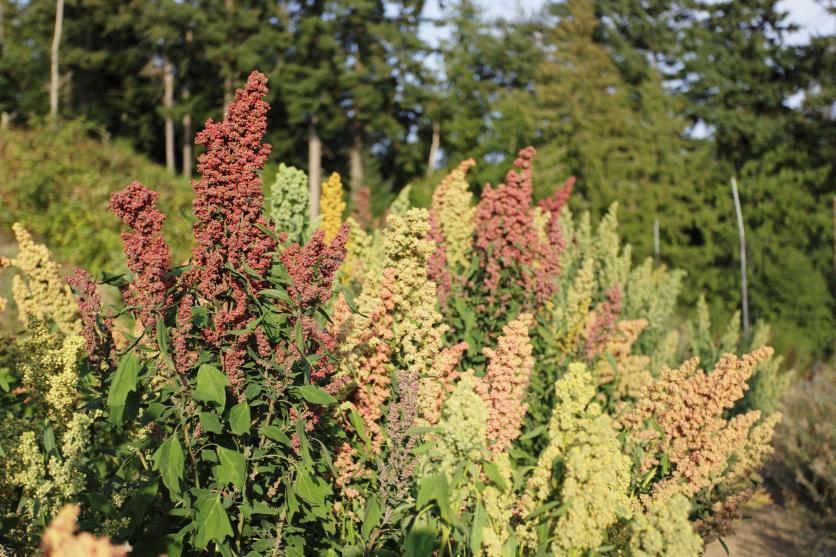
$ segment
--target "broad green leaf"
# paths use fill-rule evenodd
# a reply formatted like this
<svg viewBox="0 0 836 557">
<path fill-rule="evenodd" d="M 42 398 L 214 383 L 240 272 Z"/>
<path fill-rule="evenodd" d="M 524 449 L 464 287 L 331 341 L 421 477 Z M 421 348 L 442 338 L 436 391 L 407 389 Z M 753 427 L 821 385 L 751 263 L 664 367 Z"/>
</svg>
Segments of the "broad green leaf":
<svg viewBox="0 0 836 557">
<path fill-rule="evenodd" d="M 115 419 L 111 420 L 115 422 L 121 422 L 122 413 L 121 409 L 125 406 L 128 395 L 131 391 L 136 391 L 137 387 L 140 366 L 133 352 L 131 352 L 121 358 L 115 373 L 108 393 L 107 404 L 112 409 L 111 414 Z"/>
<path fill-rule="evenodd" d="M 437 498 L 440 485 L 440 475 L 426 476 L 420 484 L 416 501 L 416 509 L 422 509 L 429 502 Z"/>
<path fill-rule="evenodd" d="M 200 550 L 205 549 L 209 542 L 213 540 L 221 543 L 226 537 L 234 535 L 232 529 L 228 516 L 221 503 L 220 492 L 211 496 L 198 499 L 196 505 L 195 525 L 196 529 L 192 542 L 195 548 Z"/>
<path fill-rule="evenodd" d="M 355 410 L 351 409 L 349 413 L 349 419 L 354 429 L 367 446 L 370 444 L 370 440 L 365 430 L 365 426 L 363 421 L 359 414 Z"/>
<path fill-rule="evenodd" d="M 315 506 L 324 506 L 327 497 L 333 493 L 329 484 L 316 476 L 312 476 L 307 468 L 298 468 L 295 485 L 295 491 L 305 500 Z"/>
<path fill-rule="evenodd" d="M 203 306 L 195 306 L 191 308 L 192 322 L 195 326 L 202 329 L 209 325 L 209 320 L 208 311 L 207 307 Z"/>
<path fill-rule="evenodd" d="M 249 432 L 251 417 L 249 405 L 245 402 L 238 403 L 230 409 L 229 421 L 232 431 L 236 435 L 242 435 Z"/>
<path fill-rule="evenodd" d="M 244 455 L 237 451 L 223 447 L 217 447 L 216 451 L 219 461 L 219 465 L 215 467 L 215 473 L 217 481 L 221 484 L 230 483 L 242 490 L 246 480 L 246 461 Z"/>
<path fill-rule="evenodd" d="M 314 385 L 305 385 L 303 386 L 295 387 L 294 391 L 305 400 L 310 403 L 320 405 L 326 405 L 336 403 L 337 401 L 334 397 L 319 387 Z"/>
<path fill-rule="evenodd" d="M 290 438 L 278 427 L 274 425 L 269 425 L 261 428 L 260 431 L 261 433 L 270 439 L 274 440 L 289 446 L 292 444 Z"/>
<path fill-rule="evenodd" d="M 43 435 L 43 441 L 44 449 L 47 454 L 57 454 L 58 451 L 54 432 L 51 426 L 47 425 L 44 430 Z"/>
<path fill-rule="evenodd" d="M 368 539 L 372 531 L 379 523 L 382 517 L 382 512 L 376 496 L 372 496 L 367 501 L 365 508 L 363 521 L 361 529 L 361 533 L 364 539 Z"/>
<path fill-rule="evenodd" d="M 405 557 L 425 557 L 432 554 L 436 548 L 438 535 L 437 531 L 429 526 L 417 526 L 408 533 L 404 542 L 404 553 Z"/>
<path fill-rule="evenodd" d="M 486 526 L 487 522 L 486 512 L 481 503 L 477 503 L 474 513 L 472 526 L 470 536 L 470 545 L 473 555 L 480 555 L 482 552 L 482 542 L 484 527 Z"/>
<path fill-rule="evenodd" d="M 506 481 L 502 476 L 496 464 L 490 461 L 482 461 L 483 467 L 485 473 L 492 482 L 503 492 L 507 491 L 509 487 Z"/>
<path fill-rule="evenodd" d="M 218 417 L 213 412 L 199 412 L 199 420 L 201 425 L 204 430 L 213 433 L 218 434 L 222 434 L 222 426 Z"/>
<path fill-rule="evenodd" d="M 226 399 L 226 388 L 229 383 L 228 378 L 214 366 L 207 364 L 203 364 L 199 369 L 197 375 L 197 384 L 193 394 L 193 398 L 201 401 L 214 403 L 221 408 L 224 407 Z"/>
<path fill-rule="evenodd" d="M 287 303 L 292 303 L 288 293 L 284 290 L 280 289 L 265 289 L 258 292 L 259 295 L 272 298 L 278 299 Z"/>
<path fill-rule="evenodd" d="M 153 469 L 159 472 L 165 486 L 175 495 L 179 495 L 180 491 L 180 481 L 183 477 L 184 469 L 184 453 L 178 437 L 175 433 L 159 446 L 152 457 L 154 464 Z"/>
</svg>

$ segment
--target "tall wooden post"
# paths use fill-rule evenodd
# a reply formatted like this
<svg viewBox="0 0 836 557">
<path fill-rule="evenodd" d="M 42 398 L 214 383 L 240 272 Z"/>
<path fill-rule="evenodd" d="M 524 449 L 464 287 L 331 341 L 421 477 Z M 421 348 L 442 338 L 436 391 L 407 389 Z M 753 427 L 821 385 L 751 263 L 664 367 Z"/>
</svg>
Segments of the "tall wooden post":
<svg viewBox="0 0 836 557">
<path fill-rule="evenodd" d="M 741 281 L 742 308 L 743 328 L 744 335 L 748 334 L 749 324 L 747 277 L 746 252 L 744 226 L 741 207 L 738 193 L 736 177 L 731 177 L 731 184 L 738 227 L 739 242 Z"/>
<path fill-rule="evenodd" d="M 59 67 L 59 50 L 61 39 L 63 24 L 64 0 L 57 0 L 56 5 L 54 30 L 50 53 L 50 78 L 49 95 L 50 117 L 54 119 L 58 113 L 58 102 L 60 82 Z"/>
</svg>

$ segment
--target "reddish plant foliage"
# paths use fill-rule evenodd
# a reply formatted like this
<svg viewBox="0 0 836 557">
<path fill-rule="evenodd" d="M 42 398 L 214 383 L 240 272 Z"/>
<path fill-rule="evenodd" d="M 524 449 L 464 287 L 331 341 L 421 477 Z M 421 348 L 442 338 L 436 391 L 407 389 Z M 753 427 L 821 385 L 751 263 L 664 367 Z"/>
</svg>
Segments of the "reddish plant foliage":
<svg viewBox="0 0 836 557">
<path fill-rule="evenodd" d="M 430 211 L 429 218 L 430 230 L 427 235 L 427 239 L 433 242 L 435 248 L 428 258 L 427 265 L 427 271 L 429 278 L 437 285 L 437 295 L 439 303 L 442 308 L 446 307 L 446 301 L 452 289 L 452 280 L 447 266 L 446 251 L 444 244 L 444 236 L 441 230 L 434 212 Z"/>
<path fill-rule="evenodd" d="M 301 306 L 307 308 L 327 302 L 331 298 L 334 277 L 339 266 L 346 255 L 346 244 L 348 239 L 349 223 L 343 223 L 334 239 L 327 245 L 324 240 L 324 232 L 320 230 L 315 232 L 308 243 L 303 247 L 293 244 L 286 248 L 279 257 L 281 261 L 287 270 L 291 280 L 291 284 L 288 290 L 292 299 Z"/>
<path fill-rule="evenodd" d="M 171 252 L 161 232 L 166 216 L 155 207 L 159 194 L 148 189 L 138 182 L 133 182 L 124 189 L 113 194 L 108 208 L 134 231 L 121 234 L 127 261 L 127 266 L 135 275 L 133 281 L 122 289 L 123 297 L 128 305 L 137 306 L 137 312 L 141 323 L 147 330 L 153 333 L 156 321 L 154 311 L 163 310 L 170 300 L 167 292 L 173 281 L 167 275 L 171 262 Z"/>
<path fill-rule="evenodd" d="M 606 299 L 595 312 L 595 318 L 591 326 L 588 331 L 585 346 L 587 358 L 591 359 L 603 349 L 610 337 L 614 329 L 616 321 L 621 310 L 622 300 L 622 293 L 621 289 L 618 285 L 614 285 L 605 292 Z"/>
<path fill-rule="evenodd" d="M 230 104 L 225 119 L 218 123 L 208 120 L 204 130 L 197 134 L 195 143 L 206 146 L 206 151 L 198 158 L 198 170 L 202 178 L 192 182 L 195 195 L 193 204 L 194 214 L 197 220 L 194 226 L 196 245 L 193 250 L 193 280 L 207 297 L 212 298 L 226 293 L 234 279 L 223 269 L 227 263 L 239 270 L 245 265 L 259 272 L 266 271 L 270 263 L 269 253 L 276 247 L 273 239 L 256 225 L 267 226 L 267 221 L 262 217 L 263 197 L 259 172 L 263 167 L 271 150 L 271 145 L 261 143 L 267 124 L 266 116 L 269 106 L 263 99 L 267 92 L 267 79 L 263 74 L 253 71 L 249 77 L 245 88 L 236 91 L 236 100 Z"/>
<path fill-rule="evenodd" d="M 488 184 L 484 189 L 476 210 L 475 249 L 480 252 L 481 264 L 486 273 L 484 285 L 493 297 L 499 288 L 505 272 L 510 275 L 510 280 L 526 292 L 534 292 L 537 301 L 543 301 L 556 291 L 557 254 L 549 253 L 555 249 L 541 241 L 534 224 L 531 209 L 533 191 L 532 184 L 532 162 L 536 151 L 532 146 L 521 150 L 514 164 L 515 169 L 508 172 L 505 183 L 493 188 Z"/>
<path fill-rule="evenodd" d="M 576 176 L 570 176 L 564 183 L 562 187 L 556 191 L 549 197 L 543 199 L 539 202 L 539 206 L 545 211 L 551 214 L 552 218 L 556 219 L 559 215 L 562 209 L 568 201 L 576 183 Z"/>
<path fill-rule="evenodd" d="M 102 302 L 95 283 L 89 273 L 80 267 L 75 267 L 73 274 L 67 278 L 67 282 L 76 290 L 78 310 L 83 324 L 83 336 L 86 342 L 85 349 L 92 363 L 96 364 L 104 362 L 110 363 L 115 365 L 114 356 L 115 345 L 112 333 L 112 319 L 108 317 L 103 318 L 100 326 L 96 316 L 102 315 Z"/>
<path fill-rule="evenodd" d="M 228 338 L 229 330 L 244 329 L 252 318 L 247 302 L 247 292 L 261 286 L 256 278 L 245 278 L 229 269 L 251 269 L 258 273 L 267 272 L 276 244 L 269 232 L 268 223 L 262 216 L 263 196 L 259 171 L 263 168 L 271 149 L 271 145 L 260 143 L 267 127 L 266 115 L 270 106 L 262 99 L 267 93 L 267 78 L 255 70 L 250 75 L 244 88 L 236 91 L 236 100 L 230 104 L 223 122 L 207 121 L 205 129 L 197 134 L 196 143 L 207 148 L 197 161 L 201 178 L 192 182 L 194 193 L 193 209 L 196 220 L 193 228 L 195 241 L 191 269 L 183 278 L 183 285 L 196 287 L 201 297 L 215 309 L 210 325 L 202 329 L 201 333 L 206 341 L 215 345 L 230 342 L 224 351 L 223 365 L 233 390 L 240 395 L 243 379 L 240 367 L 244 362 L 251 333 Z M 186 358 L 181 352 L 181 359 L 185 364 Z"/>
<path fill-rule="evenodd" d="M 186 373 L 193 365 L 197 358 L 197 354 L 189 349 L 187 338 L 192 332 L 193 327 L 191 322 L 192 316 L 191 309 L 194 304 L 194 296 L 190 294 L 186 294 L 179 302 L 176 318 L 176 326 L 172 331 L 172 345 L 175 367 L 179 373 Z"/>
</svg>

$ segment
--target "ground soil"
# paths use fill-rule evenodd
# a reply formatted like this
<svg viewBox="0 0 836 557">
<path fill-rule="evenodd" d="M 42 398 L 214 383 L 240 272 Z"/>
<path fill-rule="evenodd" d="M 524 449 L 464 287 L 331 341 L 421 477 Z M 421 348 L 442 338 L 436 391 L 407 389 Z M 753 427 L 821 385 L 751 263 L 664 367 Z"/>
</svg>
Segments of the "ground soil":
<svg viewBox="0 0 836 557">
<path fill-rule="evenodd" d="M 773 503 L 762 507 L 748 510 L 746 518 L 738 524 L 734 535 L 724 539 L 729 551 L 730 557 L 801 557 L 807 555 L 800 533 L 803 529 L 799 523 L 799 519 L 777 504 Z M 705 557 L 726 557 L 726 551 L 719 542 L 715 541 L 706 547 Z"/>
</svg>

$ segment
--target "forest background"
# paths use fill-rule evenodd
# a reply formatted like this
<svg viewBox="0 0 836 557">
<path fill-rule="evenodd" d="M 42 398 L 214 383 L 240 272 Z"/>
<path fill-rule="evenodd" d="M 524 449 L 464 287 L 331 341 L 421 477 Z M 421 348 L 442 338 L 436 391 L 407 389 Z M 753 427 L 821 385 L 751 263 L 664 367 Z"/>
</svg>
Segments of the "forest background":
<svg viewBox="0 0 836 557">
<path fill-rule="evenodd" d="M 774 344 L 792 366 L 805 367 L 831 355 L 836 337 L 836 255 L 834 251 L 836 132 L 836 42 L 832 31 L 814 34 L 801 43 L 789 39 L 798 29 L 775 0 L 575 0 L 552 2 L 522 18 L 496 19 L 493 11 L 468 0 L 426 6 L 422 0 L 313 0 L 298 2 L 259 0 L 157 0 L 118 2 L 110 0 L 0 0 L 0 242 L 10 245 L 10 224 L 20 220 L 63 261 L 72 261 L 94 271 L 121 271 L 118 224 L 102 217 L 111 193 L 137 177 L 160 192 L 163 208 L 189 212 L 189 183 L 197 153 L 193 133 L 207 117 L 219 118 L 234 89 L 253 68 L 266 73 L 271 83 L 267 142 L 273 145 L 271 161 L 289 163 L 312 173 L 337 171 L 348 177 L 350 209 L 359 220 L 380 219 L 393 198 L 407 186 L 413 205 L 428 206 L 433 185 L 462 159 L 476 158 L 473 186 L 499 181 L 515 152 L 531 143 L 541 152 L 534 169 L 544 196 L 571 174 L 578 179 L 571 205 L 599 216 L 617 199 L 622 232 L 639 261 L 648 256 L 687 272 L 682 302 L 692 308 L 704 293 L 718 333 L 741 306 L 739 237 L 729 180 L 737 179 L 745 226 L 750 321 L 767 320 L 775 333 Z M 188 243 L 188 223 L 167 230 L 175 248 Z M 836 18 L 836 4 L 821 3 L 825 17 Z"/>
</svg>

